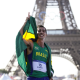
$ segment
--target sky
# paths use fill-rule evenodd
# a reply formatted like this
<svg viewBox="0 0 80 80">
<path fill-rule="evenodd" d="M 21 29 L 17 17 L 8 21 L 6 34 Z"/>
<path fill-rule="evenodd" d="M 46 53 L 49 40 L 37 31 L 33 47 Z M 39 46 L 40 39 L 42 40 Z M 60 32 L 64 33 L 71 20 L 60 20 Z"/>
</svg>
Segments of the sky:
<svg viewBox="0 0 80 80">
<path fill-rule="evenodd" d="M 0 69 L 5 68 L 11 58 L 14 53 L 15 55 L 15 42 L 16 36 L 18 32 L 24 23 L 26 18 L 28 14 L 29 11 L 31 15 L 34 7 L 35 1 L 36 0 L 0 0 Z M 77 70 L 75 66 L 69 61 L 60 57 L 54 57 L 53 55 L 53 64 L 55 71 L 54 75 L 58 75 L 59 76 L 63 75 L 67 75 L 72 72 L 72 73 L 77 74 Z M 78 28 L 80 29 L 79 19 L 80 17 L 80 10 L 79 12 L 80 3 L 79 5 L 80 1 L 78 0 L 70 0 L 71 7 L 76 21 Z M 48 25 L 47 20 L 49 19 L 46 19 L 45 24 L 46 28 L 49 29 L 61 29 L 62 27 L 58 25 L 62 25 L 61 24 L 59 20 L 59 18 L 54 18 L 54 20 L 53 20 L 55 24 L 52 24 L 52 20 L 50 18 L 49 22 L 50 21 L 52 25 L 57 26 L 59 27 L 55 27 L 53 28 L 53 27 Z M 55 13 L 53 14 L 56 15 L 57 10 L 54 9 Z M 51 17 L 50 15 L 52 15 L 52 10 L 51 13 L 48 15 Z M 70 69 L 69 73 L 67 70 L 69 70 Z"/>
</svg>

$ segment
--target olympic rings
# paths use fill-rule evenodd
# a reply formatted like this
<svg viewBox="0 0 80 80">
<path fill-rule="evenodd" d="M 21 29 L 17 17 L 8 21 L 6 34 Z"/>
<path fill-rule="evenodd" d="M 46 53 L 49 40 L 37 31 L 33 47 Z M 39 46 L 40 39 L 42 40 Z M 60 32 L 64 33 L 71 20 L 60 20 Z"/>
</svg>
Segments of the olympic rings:
<svg viewBox="0 0 80 80">
<path fill-rule="evenodd" d="M 42 14 L 46 14 L 46 12 L 45 11 L 41 11 L 39 14 L 39 19 L 42 20 L 43 20 L 41 17 Z M 65 13 L 62 11 L 59 12 L 62 13 L 64 15 L 63 18 L 60 19 L 63 20 L 65 19 Z M 52 19 L 52 18 L 51 16 L 52 21 L 54 18 L 59 17 L 61 16 L 58 15 L 52 15 L 55 17 Z M 45 17 L 49 17 L 50 19 L 50 15 L 46 15 Z"/>
</svg>

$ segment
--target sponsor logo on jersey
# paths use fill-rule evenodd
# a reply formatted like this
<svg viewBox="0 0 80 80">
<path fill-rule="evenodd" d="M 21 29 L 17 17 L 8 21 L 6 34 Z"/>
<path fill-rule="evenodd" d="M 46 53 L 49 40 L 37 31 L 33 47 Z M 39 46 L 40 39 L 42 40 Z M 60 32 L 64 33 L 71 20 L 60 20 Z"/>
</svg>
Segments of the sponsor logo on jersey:
<svg viewBox="0 0 80 80">
<path fill-rule="evenodd" d="M 39 50 L 39 47 L 35 47 L 36 50 Z"/>
<path fill-rule="evenodd" d="M 42 69 L 42 64 L 40 62 L 37 68 Z"/>
</svg>

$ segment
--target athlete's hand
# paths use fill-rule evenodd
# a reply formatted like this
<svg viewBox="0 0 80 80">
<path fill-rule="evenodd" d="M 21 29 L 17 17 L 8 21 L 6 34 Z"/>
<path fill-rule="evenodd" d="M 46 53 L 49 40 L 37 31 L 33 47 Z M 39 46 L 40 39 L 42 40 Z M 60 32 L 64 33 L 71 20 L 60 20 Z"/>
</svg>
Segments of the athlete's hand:
<svg viewBox="0 0 80 80">
<path fill-rule="evenodd" d="M 30 12 L 28 12 L 28 19 L 30 19 Z"/>
<path fill-rule="evenodd" d="M 26 21 L 30 19 L 30 12 L 28 12 L 28 18 L 27 16 Z"/>
<path fill-rule="evenodd" d="M 50 79 L 51 80 L 53 80 L 52 76 Z"/>
<path fill-rule="evenodd" d="M 25 22 L 20 30 L 21 35 L 23 36 L 23 29 L 26 24 L 27 20 L 31 19 L 30 18 L 30 12 L 28 12 L 28 16 L 25 21 Z"/>
</svg>

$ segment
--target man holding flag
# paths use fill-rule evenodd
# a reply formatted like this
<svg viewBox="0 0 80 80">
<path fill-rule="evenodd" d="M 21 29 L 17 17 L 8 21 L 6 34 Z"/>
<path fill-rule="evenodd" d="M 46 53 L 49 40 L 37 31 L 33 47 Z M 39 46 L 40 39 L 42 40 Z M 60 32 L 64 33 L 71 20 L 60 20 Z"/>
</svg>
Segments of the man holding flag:
<svg viewBox="0 0 80 80">
<path fill-rule="evenodd" d="M 18 62 L 20 66 L 28 77 L 28 80 L 53 80 L 52 78 L 54 71 L 52 68 L 51 63 L 51 50 L 49 46 L 44 42 L 45 40 L 46 34 L 47 36 L 46 28 L 44 26 L 40 25 L 39 25 L 37 29 L 36 24 L 34 18 L 29 15 L 31 14 L 28 14 L 28 16 L 24 24 L 20 30 L 16 38 L 16 53 Z"/>
</svg>

